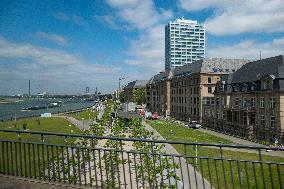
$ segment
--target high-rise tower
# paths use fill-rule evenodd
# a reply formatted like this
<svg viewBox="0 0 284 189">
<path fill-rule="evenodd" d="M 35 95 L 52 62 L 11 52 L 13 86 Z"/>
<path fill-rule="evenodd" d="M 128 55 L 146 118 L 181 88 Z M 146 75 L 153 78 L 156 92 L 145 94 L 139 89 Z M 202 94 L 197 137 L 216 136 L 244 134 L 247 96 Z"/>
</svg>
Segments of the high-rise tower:
<svg viewBox="0 0 284 189">
<path fill-rule="evenodd" d="M 191 63 L 198 60 L 205 58 L 205 26 L 197 23 L 197 21 L 187 20 L 182 17 L 182 18 L 171 21 L 165 26 L 165 70 L 169 70 L 175 67 L 185 65 L 183 64 Z"/>
</svg>

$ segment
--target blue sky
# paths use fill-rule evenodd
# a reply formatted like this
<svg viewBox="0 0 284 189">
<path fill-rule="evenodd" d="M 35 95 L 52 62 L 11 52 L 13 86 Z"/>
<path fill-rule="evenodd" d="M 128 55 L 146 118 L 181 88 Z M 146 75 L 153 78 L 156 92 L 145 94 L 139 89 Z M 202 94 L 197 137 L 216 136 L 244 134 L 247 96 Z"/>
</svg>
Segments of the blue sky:
<svg viewBox="0 0 284 189">
<path fill-rule="evenodd" d="M 154 74 L 164 70 L 164 25 L 169 21 L 183 16 L 188 19 L 196 20 L 206 25 L 206 57 L 244 58 L 253 60 L 258 58 L 260 50 L 264 58 L 284 54 L 284 3 L 280 0 L 178 0 L 100 0 L 80 1 L 76 0 L 60 1 L 50 0 L 42 1 L 28 0 L 24 1 L 2 0 L 0 4 L 0 94 L 8 94 L 27 93 L 28 80 L 30 79 L 32 84 L 32 93 L 47 91 L 54 94 L 84 93 L 85 87 L 89 86 L 92 93 L 96 87 L 103 93 L 111 92 L 118 87 L 118 77 L 123 76 L 127 79 L 123 80 L 124 85 L 133 80 L 140 79 L 148 79 Z"/>
</svg>

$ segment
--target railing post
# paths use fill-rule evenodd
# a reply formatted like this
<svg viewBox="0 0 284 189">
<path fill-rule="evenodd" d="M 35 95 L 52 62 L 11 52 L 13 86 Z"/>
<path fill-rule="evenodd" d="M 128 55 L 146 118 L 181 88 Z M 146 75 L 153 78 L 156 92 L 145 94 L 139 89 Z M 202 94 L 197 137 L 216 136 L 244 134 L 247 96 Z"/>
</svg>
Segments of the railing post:
<svg viewBox="0 0 284 189">
<path fill-rule="evenodd" d="M 259 149 L 259 161 L 262 161 L 262 158 L 261 149 Z"/>
<path fill-rule="evenodd" d="M 65 144 L 68 145 L 68 140 L 66 139 L 68 139 L 67 135 L 63 136 L 65 137 Z"/>
<path fill-rule="evenodd" d="M 222 159 L 223 157 L 223 153 L 222 146 L 220 146 L 220 155 Z"/>
<path fill-rule="evenodd" d="M 41 142 L 44 143 L 44 136 L 45 135 L 41 134 Z"/>
<path fill-rule="evenodd" d="M 18 131 L 17 133 L 18 141 L 21 141 L 21 135 Z"/>
</svg>

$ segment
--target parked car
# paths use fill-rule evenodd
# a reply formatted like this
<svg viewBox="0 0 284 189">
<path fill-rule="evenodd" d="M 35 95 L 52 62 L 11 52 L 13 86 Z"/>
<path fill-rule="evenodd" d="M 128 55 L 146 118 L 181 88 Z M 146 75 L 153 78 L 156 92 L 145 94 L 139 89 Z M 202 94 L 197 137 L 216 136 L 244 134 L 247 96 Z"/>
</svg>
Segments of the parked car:
<svg viewBox="0 0 284 189">
<path fill-rule="evenodd" d="M 148 119 L 152 119 L 152 113 L 148 111 L 145 112 L 145 117 Z"/>
<path fill-rule="evenodd" d="M 152 116 L 153 121 L 154 120 L 157 120 L 158 118 L 159 117 L 157 112 L 154 112 Z"/>
<path fill-rule="evenodd" d="M 193 122 L 190 122 L 187 126 L 190 128 L 198 129 L 202 126 L 196 121 L 191 121 Z"/>
</svg>

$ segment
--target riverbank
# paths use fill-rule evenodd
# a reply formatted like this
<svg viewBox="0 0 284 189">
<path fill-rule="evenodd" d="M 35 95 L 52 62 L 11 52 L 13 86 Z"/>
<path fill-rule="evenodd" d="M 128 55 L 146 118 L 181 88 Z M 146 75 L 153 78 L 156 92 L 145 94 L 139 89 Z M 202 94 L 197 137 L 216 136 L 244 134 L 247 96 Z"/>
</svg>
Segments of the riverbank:
<svg viewBox="0 0 284 189">
<path fill-rule="evenodd" d="M 67 113 L 77 111 L 82 111 L 82 109 L 91 108 L 94 104 L 94 102 L 87 101 L 81 100 L 77 100 L 63 99 L 57 98 L 59 99 L 27 99 L 16 101 L 12 103 L 4 103 L 0 104 L 0 122 L 17 120 L 20 118 L 27 118 L 40 116 L 43 113 L 53 113 L 51 114 Z M 28 107 L 40 106 L 44 106 L 51 103 L 58 102 L 58 100 L 62 102 L 61 106 L 43 109 L 35 110 L 24 111 L 22 110 Z"/>
<path fill-rule="evenodd" d="M 35 131 L 42 132 L 66 133 L 71 134 L 77 134 L 81 133 L 80 129 L 76 126 L 63 118 L 57 117 L 43 118 L 38 117 L 34 118 L 28 118 L 15 121 L 8 122 L 4 122 L 6 123 L 0 125 L 0 129 L 19 130 Z M 46 142 L 56 144 L 64 144 L 65 142 L 63 138 L 61 137 L 51 136 L 47 136 L 45 139 Z M 21 134 L 21 141 L 38 142 L 40 139 L 40 135 L 36 136 L 32 136 L 27 134 Z M 12 133 L 0 132 L 0 138 L 2 139 L 13 140 L 17 140 L 18 136 L 14 133 Z"/>
</svg>

